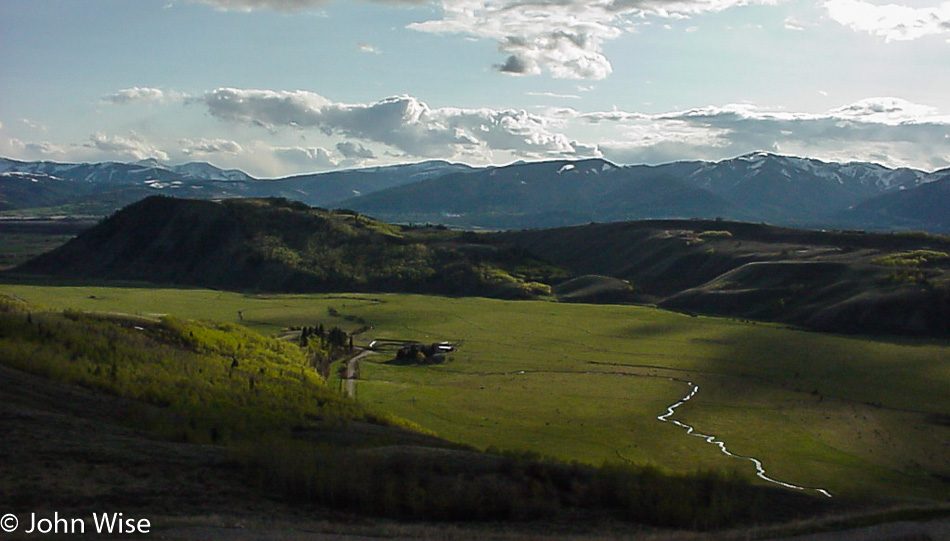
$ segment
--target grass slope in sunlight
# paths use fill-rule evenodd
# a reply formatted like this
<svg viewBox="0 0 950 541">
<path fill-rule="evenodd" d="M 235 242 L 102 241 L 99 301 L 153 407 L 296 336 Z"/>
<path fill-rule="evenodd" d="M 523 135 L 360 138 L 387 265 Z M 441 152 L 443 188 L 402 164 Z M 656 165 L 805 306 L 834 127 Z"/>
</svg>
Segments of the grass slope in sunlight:
<svg viewBox="0 0 950 541">
<path fill-rule="evenodd" d="M 701 529 L 784 520 L 825 510 L 828 504 L 748 484 L 714 471 L 668 476 L 655 468 L 624 465 L 596 468 L 577 462 L 542 460 L 533 453 L 485 454 L 466 450 L 417 432 L 414 439 L 392 433 L 390 441 L 370 436 L 366 423 L 354 428 L 348 441 L 327 439 L 327 433 L 348 430 L 347 425 L 360 421 L 411 427 L 411 423 L 369 414 L 359 405 L 329 391 L 297 345 L 262 336 L 232 323 L 205 323 L 165 316 L 158 320 L 145 317 L 76 311 L 41 311 L 17 299 L 0 296 L 0 359 L 5 365 L 121 398 L 129 427 L 150 432 L 163 439 L 228 445 L 233 468 L 262 493 L 290 497 L 298 504 L 315 504 L 366 515 L 415 520 L 520 520 L 593 513 L 656 526 Z M 69 444 L 80 445 L 96 440 L 93 432 L 70 438 Z M 47 387 L 35 377 L 36 389 Z M 78 409 L 75 421 L 84 416 Z"/>
<path fill-rule="evenodd" d="M 531 450 L 557 458 L 599 464 L 605 461 L 653 464 L 667 471 L 734 470 L 752 480 L 754 471 L 750 463 L 727 457 L 716 448 L 655 417 L 689 392 L 688 380 L 700 385 L 699 395 L 678 409 L 675 418 L 724 440 L 732 452 L 761 459 L 772 477 L 802 486 L 826 488 L 836 495 L 945 498 L 950 490 L 944 480 L 950 473 L 950 426 L 944 421 L 950 409 L 950 345 L 941 341 L 883 340 L 804 332 L 772 325 L 677 314 L 649 308 L 403 295 L 296 295 L 250 296 L 216 291 L 101 287 L 41 287 L 10 284 L 0 290 L 43 305 L 147 314 L 170 313 L 248 325 L 271 335 L 289 325 L 337 324 L 352 331 L 362 325 L 352 321 L 360 317 L 372 328 L 357 337 L 357 345 L 378 338 L 463 341 L 463 345 L 445 364 L 425 367 L 392 365 L 387 355 L 375 354 L 363 362 L 356 396 L 362 404 L 415 422 L 451 440 L 486 448 Z"/>
</svg>

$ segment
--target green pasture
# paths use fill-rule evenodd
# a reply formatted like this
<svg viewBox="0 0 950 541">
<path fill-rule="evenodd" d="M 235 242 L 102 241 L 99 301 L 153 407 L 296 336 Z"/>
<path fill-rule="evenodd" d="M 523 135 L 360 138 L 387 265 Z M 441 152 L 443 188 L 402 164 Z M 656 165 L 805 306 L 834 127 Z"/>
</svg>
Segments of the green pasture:
<svg viewBox="0 0 950 541">
<path fill-rule="evenodd" d="M 363 360 L 356 398 L 372 410 L 388 412 L 415 422 L 446 438 L 484 448 L 528 450 L 562 459 L 593 463 L 629 461 L 678 472 L 702 469 L 732 470 L 755 480 L 751 463 L 723 455 L 718 448 L 655 418 L 690 391 L 688 380 L 700 386 L 699 394 L 678 409 L 674 418 L 725 441 L 731 452 L 761 459 L 770 476 L 796 485 L 824 488 L 839 496 L 948 499 L 950 491 L 950 375 L 950 346 L 947 342 L 872 339 L 805 332 L 774 325 L 676 314 L 646 307 L 572 304 L 408 295 L 251 295 L 207 290 L 146 287 L 40 286 L 7 282 L 0 291 L 43 306 L 155 316 L 161 314 L 238 323 L 272 336 L 286 326 L 329 324 L 356 331 L 359 317 L 372 327 L 357 337 L 357 345 L 381 338 L 463 342 L 447 363 L 434 366 L 399 366 L 389 363 L 391 355 L 375 354 Z"/>
<path fill-rule="evenodd" d="M 0 270 L 15 267 L 43 253 L 53 250 L 71 239 L 75 235 L 69 234 L 43 235 L 27 233 L 13 233 L 0 230 Z"/>
</svg>

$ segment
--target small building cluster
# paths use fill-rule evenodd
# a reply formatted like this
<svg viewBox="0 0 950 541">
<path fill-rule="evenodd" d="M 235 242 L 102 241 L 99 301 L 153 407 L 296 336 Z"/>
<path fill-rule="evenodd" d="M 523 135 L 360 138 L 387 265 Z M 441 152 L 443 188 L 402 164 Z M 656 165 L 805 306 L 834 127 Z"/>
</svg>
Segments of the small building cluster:
<svg viewBox="0 0 950 541">
<path fill-rule="evenodd" d="M 426 344 L 416 343 L 406 344 L 397 351 L 395 360 L 397 364 L 437 364 L 445 362 L 447 353 L 454 351 L 454 347 L 446 341 L 439 343 Z"/>
</svg>

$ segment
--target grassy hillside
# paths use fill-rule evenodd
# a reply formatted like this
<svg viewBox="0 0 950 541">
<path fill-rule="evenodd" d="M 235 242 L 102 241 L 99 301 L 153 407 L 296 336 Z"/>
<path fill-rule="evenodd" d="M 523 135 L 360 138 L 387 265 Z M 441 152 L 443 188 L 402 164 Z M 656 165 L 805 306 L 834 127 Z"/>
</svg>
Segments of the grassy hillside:
<svg viewBox="0 0 950 541">
<path fill-rule="evenodd" d="M 548 286 L 535 282 L 563 272 L 527 257 L 522 249 L 480 243 L 478 237 L 431 227 L 412 228 L 389 225 L 347 210 L 329 211 L 279 199 L 236 199 L 219 202 L 151 197 L 124 209 L 62 247 L 19 268 L 24 272 L 63 276 L 134 280 L 263 291 L 417 291 L 522 298 L 551 294 Z"/>
<path fill-rule="evenodd" d="M 0 219 L 0 270 L 4 270 L 18 266 L 42 254 L 50 251 L 64 244 L 84 230 L 96 224 L 88 220 L 76 219 L 42 220 L 20 219 Z"/>
<path fill-rule="evenodd" d="M 231 445 L 234 464 L 250 483 L 265 492 L 275 491 L 302 503 L 313 503 L 375 516 L 436 520 L 505 520 L 608 513 L 614 517 L 657 526 L 703 529 L 789 518 L 828 509 L 827 503 L 778 490 L 753 487 L 715 471 L 668 476 L 654 468 L 619 464 L 601 468 L 540 459 L 538 454 L 485 454 L 462 449 L 434 438 L 385 427 L 414 425 L 392 417 L 370 414 L 361 406 L 330 391 L 296 345 L 261 336 L 231 323 L 202 323 L 165 316 L 157 320 L 148 317 L 84 312 L 72 309 L 63 312 L 41 311 L 11 296 L 0 298 L 0 350 L 5 365 L 126 399 L 125 424 L 169 440 Z"/>
<path fill-rule="evenodd" d="M 943 254 L 950 254 L 950 240 L 946 236 L 917 233 L 871 234 L 860 232 L 830 232 L 798 230 L 735 222 L 694 220 L 669 220 L 604 224 L 499 234 L 499 240 L 520 246 L 576 274 L 606 275 L 630 281 L 639 295 L 665 307 L 687 311 L 792 323 L 814 329 L 850 333 L 950 336 L 950 257 L 918 258 L 904 256 L 922 250 Z"/>
<path fill-rule="evenodd" d="M 128 398 L 156 408 L 130 412 L 138 426 L 176 440 L 218 443 L 225 441 L 290 436 L 292 428 L 320 419 L 329 424 L 368 420 L 367 413 L 326 386 L 303 350 L 290 343 L 264 337 L 233 324 L 198 323 L 165 316 L 161 318 L 91 313 L 71 309 L 61 313 L 37 311 L 22 303 L 0 297 L 0 347 L 5 365 Z"/>
<path fill-rule="evenodd" d="M 883 335 L 950 336 L 950 241 L 946 236 L 917 233 L 877 234 L 799 230 L 719 220 L 671 220 L 598 224 L 566 228 L 496 233 L 460 232 L 432 226 L 413 227 L 387 224 L 349 210 L 328 211 L 280 199 L 235 199 L 220 202 L 154 197 L 128 207 L 59 248 L 18 267 L 18 272 L 64 277 L 133 280 L 249 291 L 296 292 L 348 291 L 429 293 L 519 299 L 556 297 L 573 302 L 646 302 L 681 311 L 790 323 L 815 330 Z M 941 257 L 912 257 L 927 252 Z"/>
<path fill-rule="evenodd" d="M 409 419 L 448 439 L 482 448 L 523 449 L 598 466 L 602 462 L 651 464 L 671 473 L 705 469 L 739 472 L 740 477 L 759 482 L 750 463 L 722 455 L 719 449 L 655 418 L 690 391 L 689 381 L 700 386 L 700 392 L 673 416 L 723 440 L 732 452 L 761 459 L 770 476 L 801 486 L 825 488 L 838 497 L 946 499 L 948 493 L 950 427 L 947 423 L 950 344 L 918 340 L 884 341 L 797 331 L 771 325 L 685 315 L 634 306 L 572 304 L 398 295 L 249 295 L 203 290 L 158 290 L 142 287 L 53 287 L 6 284 L 2 290 L 28 300 L 54 306 L 155 315 L 168 311 L 192 317 L 243 323 L 270 334 L 290 325 L 338 324 L 353 332 L 368 326 L 355 340 L 362 345 L 379 338 L 462 341 L 462 346 L 445 365 L 409 366 L 392 364 L 393 353 L 372 355 L 362 363 L 356 394 L 360 404 Z"/>
</svg>

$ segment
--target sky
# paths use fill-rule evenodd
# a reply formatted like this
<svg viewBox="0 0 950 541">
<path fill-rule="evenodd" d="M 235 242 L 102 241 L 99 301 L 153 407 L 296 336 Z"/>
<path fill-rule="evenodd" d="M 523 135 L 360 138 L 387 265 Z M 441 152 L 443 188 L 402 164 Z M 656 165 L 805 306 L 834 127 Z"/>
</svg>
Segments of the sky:
<svg viewBox="0 0 950 541">
<path fill-rule="evenodd" d="M 65 162 L 132 161 L 154 158 L 171 165 L 198 160 L 264 177 L 439 159 L 481 165 L 552 159 L 604 158 L 619 164 L 655 164 L 681 160 L 721 160 L 760 150 L 832 161 L 865 161 L 929 171 L 950 167 L 950 1 L 796 0 L 5 0 L 0 3 L 0 157 Z"/>
</svg>

